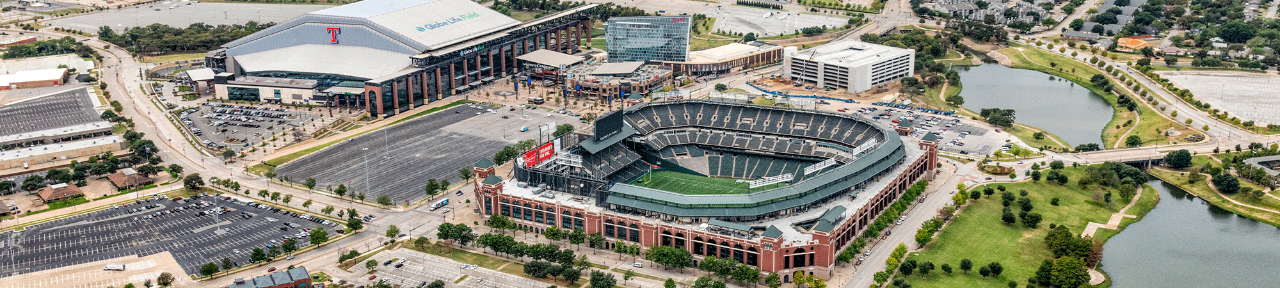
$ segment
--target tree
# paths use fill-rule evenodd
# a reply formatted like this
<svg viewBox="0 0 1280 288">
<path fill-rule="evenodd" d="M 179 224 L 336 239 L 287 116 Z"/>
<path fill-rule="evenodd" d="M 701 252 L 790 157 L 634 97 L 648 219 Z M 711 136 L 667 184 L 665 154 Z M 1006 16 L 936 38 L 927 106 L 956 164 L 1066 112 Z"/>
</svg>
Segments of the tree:
<svg viewBox="0 0 1280 288">
<path fill-rule="evenodd" d="M 751 283 L 753 286 L 760 281 L 760 271 L 756 270 L 750 266 L 743 264 L 739 264 L 735 266 L 732 272 L 732 279 L 741 283 Z"/>
<path fill-rule="evenodd" d="M 576 246 L 580 249 L 580 245 L 586 242 L 588 235 L 581 229 L 576 229 L 567 236 L 570 241 L 570 243 Z"/>
<path fill-rule="evenodd" d="M 472 170 L 468 168 L 462 168 L 460 169 L 459 170 L 459 175 L 461 179 L 465 180 L 469 180 L 472 178 L 473 174 L 472 175 Z M 560 135 L 553 135 L 557 137 Z M 571 125 L 569 124 L 564 124 L 567 125 Z"/>
<path fill-rule="evenodd" d="M 649 249 L 648 253 L 646 253 L 646 259 L 665 266 L 677 268 L 681 270 L 685 267 L 688 267 L 692 260 L 692 254 L 684 249 L 671 246 L 654 246 Z"/>
<path fill-rule="evenodd" d="M 346 194 L 347 190 L 346 186 L 344 184 L 340 184 L 334 191 L 335 195 L 336 194 L 341 198 Z"/>
<path fill-rule="evenodd" d="M 771 288 L 776 288 L 781 286 L 781 280 L 780 276 L 776 273 L 770 272 L 768 276 L 766 277 L 765 277 L 764 281 L 767 286 Z"/>
<path fill-rule="evenodd" d="M 668 278 L 664 283 L 664 288 L 676 288 L 676 283 L 672 278 Z"/>
<path fill-rule="evenodd" d="M 1002 265 L 997 262 L 993 262 L 986 266 L 991 272 L 992 276 L 998 276 L 1002 273 L 1003 269 Z"/>
<path fill-rule="evenodd" d="M 632 270 L 634 269 L 629 269 L 624 272 L 623 280 L 624 278 L 624 285 L 631 279 L 635 277 L 638 274 Z"/>
<path fill-rule="evenodd" d="M 312 200 L 308 199 L 302 205 L 304 208 L 309 210 L 309 206 L 313 203 Z"/>
<path fill-rule="evenodd" d="M 1053 269 L 1051 279 L 1051 284 L 1060 287 L 1077 287 L 1083 285 L 1088 282 L 1089 277 L 1083 262 L 1075 257 L 1066 256 L 1068 257 L 1061 257 L 1054 261 Z"/>
<path fill-rule="evenodd" d="M 592 270 L 590 274 L 590 288 L 611 288 L 615 286 L 616 282 L 612 274 L 602 272 L 598 270 Z"/>
<path fill-rule="evenodd" d="M 365 266 L 366 268 L 371 270 L 377 267 L 377 261 L 372 259 L 369 260 L 365 262 Z"/>
<path fill-rule="evenodd" d="M 966 274 L 971 270 L 973 266 L 972 262 L 968 259 L 962 259 L 960 263 L 960 269 Z"/>
<path fill-rule="evenodd" d="M 1127 147 L 1137 147 L 1142 145 L 1142 139 L 1137 135 L 1131 135 L 1126 138 L 1126 139 L 1125 143 Z"/>
<path fill-rule="evenodd" d="M 1024 225 L 1028 228 L 1037 228 L 1038 224 L 1042 221 L 1043 216 L 1039 213 L 1029 213 L 1022 219 Z"/>
<path fill-rule="evenodd" d="M 202 275 L 207 276 L 211 279 L 213 275 L 220 271 L 218 267 L 218 266 L 213 263 L 208 263 L 201 266 L 200 271 Z"/>
<path fill-rule="evenodd" d="M 910 262 L 904 263 L 898 266 L 898 268 L 899 272 L 905 276 L 910 276 L 913 272 L 916 267 L 914 263 L 909 261 Z"/>
<path fill-rule="evenodd" d="M 987 266 L 983 266 L 979 268 L 979 274 L 985 278 L 991 275 L 991 271 L 989 267 Z"/>
<path fill-rule="evenodd" d="M 295 240 L 291 239 L 285 241 L 281 244 L 281 248 L 287 253 L 291 254 L 293 252 L 297 250 L 297 244 Z"/>
<path fill-rule="evenodd" d="M 365 196 L 364 192 L 360 192 L 356 195 L 356 199 L 360 200 L 363 204 L 364 199 L 365 201 Z"/>
<path fill-rule="evenodd" d="M 171 273 L 167 272 L 162 272 L 158 277 L 156 283 L 162 287 L 168 287 L 172 285 L 175 280 L 175 278 Z"/>
<path fill-rule="evenodd" d="M 264 261 L 267 257 L 266 253 L 265 252 L 262 248 L 254 248 L 251 254 L 251 261 L 254 262 L 259 262 Z"/>
<path fill-rule="evenodd" d="M 197 174 L 192 174 L 186 176 L 183 181 L 184 187 L 189 190 L 198 191 L 206 184 L 201 177 Z"/>
<path fill-rule="evenodd" d="M 235 267 L 235 263 L 230 259 L 225 257 L 224 258 L 221 262 L 222 268 L 222 270 L 228 270 L 228 271 Z"/>
<path fill-rule="evenodd" d="M 924 263 L 920 263 L 918 269 L 920 273 L 922 278 L 935 268 L 934 264 L 931 262 L 922 262 Z"/>
<path fill-rule="evenodd" d="M 310 240 L 310 243 L 314 245 L 318 245 L 328 241 L 328 233 L 321 227 L 311 230 L 309 236 Z M 356 228 L 352 231 L 357 230 Z"/>
<path fill-rule="evenodd" d="M 1167 66 L 1173 66 L 1178 64 L 1178 59 L 1176 56 L 1170 55 L 1166 55 L 1164 60 Z"/>
<path fill-rule="evenodd" d="M 1254 38 L 1255 30 L 1254 32 L 1254 27 L 1240 20 L 1233 20 L 1222 26 L 1222 27 L 1218 34 L 1224 41 L 1231 43 L 1244 43 L 1249 40 Z"/>
<path fill-rule="evenodd" d="M 1011 211 L 1006 210 L 1002 215 L 1001 220 L 1003 221 L 1007 224 L 1012 224 L 1016 222 L 1016 219 L 1014 215 Z"/>
<path fill-rule="evenodd" d="M 718 281 L 707 276 L 703 276 L 698 278 L 690 288 L 725 288 L 726 286 L 722 281 Z M 797 284 L 802 281 L 796 280 Z"/>
<path fill-rule="evenodd" d="M 431 199 L 433 200 L 434 196 L 440 192 L 441 188 L 439 184 L 436 179 L 428 179 L 427 184 L 425 184 L 424 189 L 425 194 Z"/>
<path fill-rule="evenodd" d="M 952 267 L 948 264 L 943 263 L 940 267 L 944 272 L 948 274 L 952 273 Z"/>
<path fill-rule="evenodd" d="M 394 204 L 388 195 L 379 195 L 376 200 L 378 204 L 385 206 L 390 206 Z"/>
<path fill-rule="evenodd" d="M 274 202 L 278 201 L 281 197 L 281 193 L 279 192 L 272 192 L 270 196 L 270 200 L 271 200 Z"/>
<path fill-rule="evenodd" d="M 226 149 L 222 151 L 220 155 L 224 160 L 228 160 L 236 155 L 236 153 L 231 149 Z"/>
<path fill-rule="evenodd" d="M 305 185 L 308 189 L 309 193 L 311 192 L 313 188 L 317 185 L 316 180 L 313 178 L 306 178 L 304 182 L 304 187 Z"/>
<path fill-rule="evenodd" d="M 1144 57 L 1136 61 L 1136 65 L 1139 66 L 1150 66 L 1151 62 L 1151 58 L 1148 58 Z M 1147 48 L 1143 48 L 1146 49 L 1150 49 L 1149 47 Z"/>
<path fill-rule="evenodd" d="M 728 86 L 722 83 L 717 83 L 714 87 L 715 90 L 719 92 L 724 92 L 728 90 Z"/>
<path fill-rule="evenodd" d="M 1240 184 L 1238 179 L 1234 176 L 1224 171 L 1221 174 L 1213 176 L 1212 182 L 1217 189 L 1223 193 L 1229 194 L 1236 193 L 1240 188 Z"/>
<path fill-rule="evenodd" d="M 327 215 L 331 214 L 336 208 L 330 205 L 325 205 L 327 206 L 323 208 L 322 207 L 321 212 Z"/>
<path fill-rule="evenodd" d="M 443 288 L 446 286 L 445 285 L 444 281 L 440 280 L 435 280 L 435 281 L 427 285 L 427 288 Z"/>
<path fill-rule="evenodd" d="M 571 285 L 580 279 L 581 275 L 581 271 L 577 269 L 573 268 L 566 268 L 560 273 L 561 277 L 563 277 L 565 281 Z"/>
<path fill-rule="evenodd" d="M 394 225 L 388 225 L 388 227 L 386 230 L 386 236 L 389 238 L 396 238 L 400 233 L 400 229 Z"/>
<path fill-rule="evenodd" d="M 286 194 L 281 201 L 287 205 L 292 199 L 292 195 L 290 194 Z M 238 184 L 237 185 L 238 187 Z"/>
<path fill-rule="evenodd" d="M 1184 149 L 1180 149 L 1167 153 L 1164 158 L 1164 162 L 1172 168 L 1179 169 L 1183 169 L 1192 166 L 1192 156 L 1189 151 Z"/>
</svg>

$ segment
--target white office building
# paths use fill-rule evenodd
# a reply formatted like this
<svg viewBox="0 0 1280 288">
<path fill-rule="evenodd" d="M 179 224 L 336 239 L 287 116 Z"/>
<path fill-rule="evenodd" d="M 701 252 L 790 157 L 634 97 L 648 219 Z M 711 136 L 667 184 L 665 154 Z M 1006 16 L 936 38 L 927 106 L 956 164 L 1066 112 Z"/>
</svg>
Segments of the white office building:
<svg viewBox="0 0 1280 288">
<path fill-rule="evenodd" d="M 841 40 L 798 52 L 794 47 L 788 47 L 784 52 L 784 75 L 788 75 L 793 79 L 808 83 L 814 83 L 820 88 L 846 89 L 852 93 L 866 91 L 914 74 L 914 50 L 898 48 L 850 40 Z"/>
</svg>

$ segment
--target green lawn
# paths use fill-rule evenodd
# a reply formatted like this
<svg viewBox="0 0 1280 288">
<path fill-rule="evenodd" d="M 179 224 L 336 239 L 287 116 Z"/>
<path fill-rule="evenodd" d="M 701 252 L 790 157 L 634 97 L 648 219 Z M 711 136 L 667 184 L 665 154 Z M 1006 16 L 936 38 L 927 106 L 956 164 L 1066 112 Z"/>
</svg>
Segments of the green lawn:
<svg viewBox="0 0 1280 288">
<path fill-rule="evenodd" d="M 418 249 L 412 245 L 406 245 L 402 247 L 405 248 L 436 255 L 446 257 L 453 260 L 467 264 L 474 264 L 487 269 L 495 269 L 511 261 L 497 258 L 486 255 L 474 253 L 450 247 L 430 245 L 424 249 Z"/>
<path fill-rule="evenodd" d="M 607 51 L 607 43 L 605 39 L 599 38 L 592 38 L 591 41 L 591 47 L 594 48 L 602 50 Z"/>
<path fill-rule="evenodd" d="M 1056 139 L 1062 143 L 1067 143 L 1048 131 L 1027 125 L 1020 124 L 1031 128 L 1018 127 L 1014 127 L 1014 129 L 1007 129 L 1005 130 L 1022 140 L 1029 145 L 1035 148 L 1047 147 L 1051 149 L 1072 149 L 1072 147 L 1066 147 L 1051 139 Z M 1043 138 L 1038 140 L 1034 137 L 1036 132 L 1043 132 Z"/>
<path fill-rule="evenodd" d="M 1125 206 L 1120 202 L 1109 208 L 1092 200 L 1094 192 L 1105 193 L 1103 189 L 1093 186 L 1088 189 L 1080 189 L 1074 182 L 1084 174 L 1085 167 L 1073 168 L 1069 167 L 1063 170 L 1071 180 L 1066 187 L 1054 184 L 1029 182 L 1002 184 L 1016 195 L 1021 190 L 1027 190 L 1034 206 L 1032 212 L 1041 213 L 1044 218 L 1037 229 L 1024 228 L 1019 219 L 1018 224 L 1008 225 L 1000 220 L 1003 207 L 999 201 L 1000 191 L 993 197 L 970 201 L 926 249 L 908 257 L 919 262 L 929 261 L 939 266 L 945 263 L 957 268 L 961 259 L 970 259 L 977 266 L 999 261 L 1004 267 L 1004 273 L 996 279 L 980 277 L 974 270 L 967 275 L 958 270 L 949 275 L 938 269 L 923 279 L 916 274 L 905 279 L 915 287 L 1005 287 L 1012 280 L 1024 285 L 1043 260 L 1053 257 L 1047 249 L 1043 239 L 1047 234 L 1049 224 L 1066 225 L 1074 233 L 1081 233 L 1088 222 L 1106 223 L 1112 213 Z M 1133 208 L 1135 213 L 1152 208 L 1158 197 L 1140 197 L 1141 208 Z M 1060 206 L 1050 205 L 1050 198 L 1060 198 Z"/>
<path fill-rule="evenodd" d="M 708 177 L 695 175 L 672 171 L 660 170 L 638 177 L 629 184 L 683 194 L 695 195 L 716 194 L 743 194 L 748 193 L 748 184 L 737 179 Z M 783 184 L 776 184 L 749 190 L 753 191 L 762 191 L 780 186 Z"/>
<path fill-rule="evenodd" d="M 89 200 L 82 196 L 78 196 L 67 200 L 50 202 L 46 203 L 48 208 L 41 210 L 32 211 L 28 211 L 25 215 L 31 215 L 45 212 L 69 207 L 81 204 L 89 203 Z"/>
<path fill-rule="evenodd" d="M 1089 80 L 1094 74 L 1101 74 L 1106 73 L 1093 66 L 1034 48 L 1018 44 L 1012 44 L 1012 46 L 1022 48 L 1021 52 L 1014 48 L 1006 48 L 997 51 L 1010 57 L 1013 63 L 1013 68 L 1035 70 L 1064 78 L 1093 91 L 1116 108 L 1118 96 L 1114 94 L 1104 92 L 1094 87 Z M 1113 110 L 1113 117 L 1101 133 L 1103 149 L 1111 149 L 1121 135 L 1128 131 L 1129 127 L 1123 124 L 1129 121 L 1137 121 L 1138 114 L 1118 107 Z M 1118 88 L 1112 91 L 1119 91 Z"/>
</svg>

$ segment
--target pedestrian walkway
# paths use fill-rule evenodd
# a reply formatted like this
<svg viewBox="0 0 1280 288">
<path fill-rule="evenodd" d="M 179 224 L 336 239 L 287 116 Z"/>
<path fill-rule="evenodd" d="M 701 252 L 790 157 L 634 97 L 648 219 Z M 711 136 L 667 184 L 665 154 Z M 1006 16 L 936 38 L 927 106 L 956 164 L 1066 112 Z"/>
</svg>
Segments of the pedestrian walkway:
<svg viewBox="0 0 1280 288">
<path fill-rule="evenodd" d="M 1125 214 L 1125 212 L 1135 204 L 1141 196 L 1144 189 L 1140 186 L 1129 204 L 1123 208 L 1118 212 L 1112 214 L 1110 218 L 1106 224 L 1102 224 L 1093 222 L 1088 223 L 1081 236 L 1084 237 L 1093 237 L 1099 227 L 1113 230 L 1117 229 L 1123 218 L 1135 218 L 1137 216 Z"/>
</svg>

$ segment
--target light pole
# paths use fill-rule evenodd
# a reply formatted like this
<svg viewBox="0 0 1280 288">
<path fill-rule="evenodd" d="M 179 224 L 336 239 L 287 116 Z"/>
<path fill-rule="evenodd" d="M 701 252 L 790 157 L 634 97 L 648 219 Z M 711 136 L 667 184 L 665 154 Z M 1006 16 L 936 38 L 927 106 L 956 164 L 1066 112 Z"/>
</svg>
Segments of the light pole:
<svg viewBox="0 0 1280 288">
<path fill-rule="evenodd" d="M 369 185 L 368 162 L 368 154 L 367 154 L 368 149 L 369 148 L 365 147 L 361 150 L 367 152 L 362 154 L 364 154 L 365 163 L 364 164 L 365 168 L 366 188 L 365 192 L 369 191 Z M 353 199 L 352 201 L 349 201 L 349 204 L 353 203 Z"/>
</svg>

